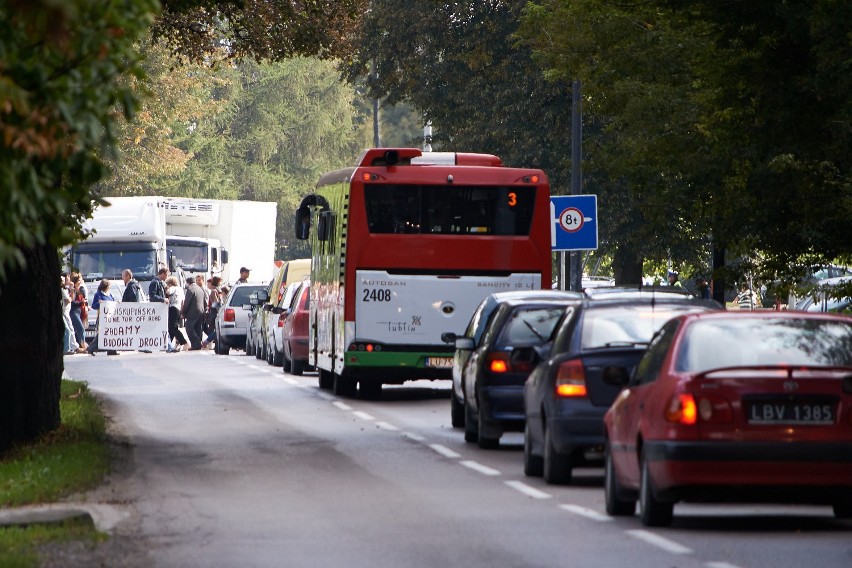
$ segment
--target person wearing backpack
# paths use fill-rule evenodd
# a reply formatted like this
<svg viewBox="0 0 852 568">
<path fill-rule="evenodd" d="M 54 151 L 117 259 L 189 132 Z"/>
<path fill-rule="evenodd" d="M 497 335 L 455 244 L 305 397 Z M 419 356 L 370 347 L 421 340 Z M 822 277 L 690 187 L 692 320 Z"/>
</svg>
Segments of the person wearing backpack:
<svg viewBox="0 0 852 568">
<path fill-rule="evenodd" d="M 141 290 L 138 281 L 133 278 L 133 273 L 129 268 L 122 271 L 122 278 L 125 284 L 125 289 L 122 298 L 122 302 L 141 302 Z"/>
</svg>

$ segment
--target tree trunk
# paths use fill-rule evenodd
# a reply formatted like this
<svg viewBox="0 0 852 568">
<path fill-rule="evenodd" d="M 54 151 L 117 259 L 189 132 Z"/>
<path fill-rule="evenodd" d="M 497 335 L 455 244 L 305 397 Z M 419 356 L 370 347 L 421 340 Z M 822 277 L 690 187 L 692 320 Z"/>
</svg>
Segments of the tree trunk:
<svg viewBox="0 0 852 568">
<path fill-rule="evenodd" d="M 725 306 L 726 279 L 725 278 L 725 246 L 714 241 L 713 246 L 713 270 L 711 282 L 712 290 L 712 298 Z"/>
<path fill-rule="evenodd" d="M 643 274 L 643 258 L 633 248 L 622 246 L 618 246 L 615 252 L 613 260 L 613 270 L 616 285 L 638 286 L 642 282 Z"/>
<path fill-rule="evenodd" d="M 59 259 L 55 247 L 47 245 L 24 251 L 27 267 L 7 270 L 7 280 L 0 285 L 3 313 L 0 319 L 0 396 L 0 453 L 16 444 L 29 442 L 60 426 L 59 402 L 61 378 L 64 366 L 62 350 L 64 327 L 62 320 Z"/>
</svg>

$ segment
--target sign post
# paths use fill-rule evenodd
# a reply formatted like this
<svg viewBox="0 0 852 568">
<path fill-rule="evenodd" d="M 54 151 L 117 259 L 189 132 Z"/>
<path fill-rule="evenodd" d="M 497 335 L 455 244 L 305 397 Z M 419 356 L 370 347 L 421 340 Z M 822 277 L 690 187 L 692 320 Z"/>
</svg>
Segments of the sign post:
<svg viewBox="0 0 852 568">
<path fill-rule="evenodd" d="M 597 250 L 598 246 L 597 201 L 597 195 L 572 195 L 570 196 L 552 196 L 550 209 L 551 213 L 551 243 L 553 251 L 574 251 Z"/>
</svg>

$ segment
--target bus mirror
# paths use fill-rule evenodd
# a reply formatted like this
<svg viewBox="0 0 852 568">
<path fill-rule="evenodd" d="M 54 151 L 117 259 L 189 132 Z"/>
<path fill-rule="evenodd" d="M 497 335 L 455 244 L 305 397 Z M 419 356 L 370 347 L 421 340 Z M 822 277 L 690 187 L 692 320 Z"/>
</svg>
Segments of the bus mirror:
<svg viewBox="0 0 852 568">
<path fill-rule="evenodd" d="M 306 240 L 309 235 L 311 223 L 310 209 L 306 206 L 302 206 L 297 209 L 295 219 L 295 235 L 298 240 Z"/>
<path fill-rule="evenodd" d="M 223 248 L 221 250 L 221 257 L 220 268 L 229 262 L 229 255 L 227 249 Z"/>
</svg>

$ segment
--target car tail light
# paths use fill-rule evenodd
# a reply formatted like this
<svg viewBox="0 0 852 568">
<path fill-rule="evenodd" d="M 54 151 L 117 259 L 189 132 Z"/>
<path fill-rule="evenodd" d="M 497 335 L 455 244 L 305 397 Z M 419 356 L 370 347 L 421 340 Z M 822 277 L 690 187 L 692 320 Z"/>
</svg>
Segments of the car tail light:
<svg viewBox="0 0 852 568">
<path fill-rule="evenodd" d="M 286 314 L 283 313 L 279 315 L 279 316 L 277 324 L 277 327 L 281 328 L 284 326 L 284 322 L 286 318 Z"/>
<path fill-rule="evenodd" d="M 503 352 L 490 352 L 486 360 L 487 366 L 490 372 L 500 374 L 508 372 L 513 369 L 507 353 Z"/>
<path fill-rule="evenodd" d="M 729 402 L 722 397 L 713 395 L 711 396 L 705 395 L 701 395 L 697 403 L 698 415 L 704 422 L 730 422 L 733 418 L 733 411 Z"/>
<path fill-rule="evenodd" d="M 694 425 L 697 421 L 697 407 L 693 395 L 688 393 L 681 393 L 672 398 L 665 414 L 666 421 L 675 422 L 686 425 Z"/>
<path fill-rule="evenodd" d="M 559 397 L 583 397 L 587 396 L 587 392 L 585 374 L 585 370 L 582 361 L 578 359 L 571 359 L 561 364 L 558 368 L 555 383 L 556 395 Z"/>
<path fill-rule="evenodd" d="M 226 308 L 224 312 L 223 319 L 223 321 L 228 322 L 235 322 L 235 310 L 231 308 Z"/>
</svg>

